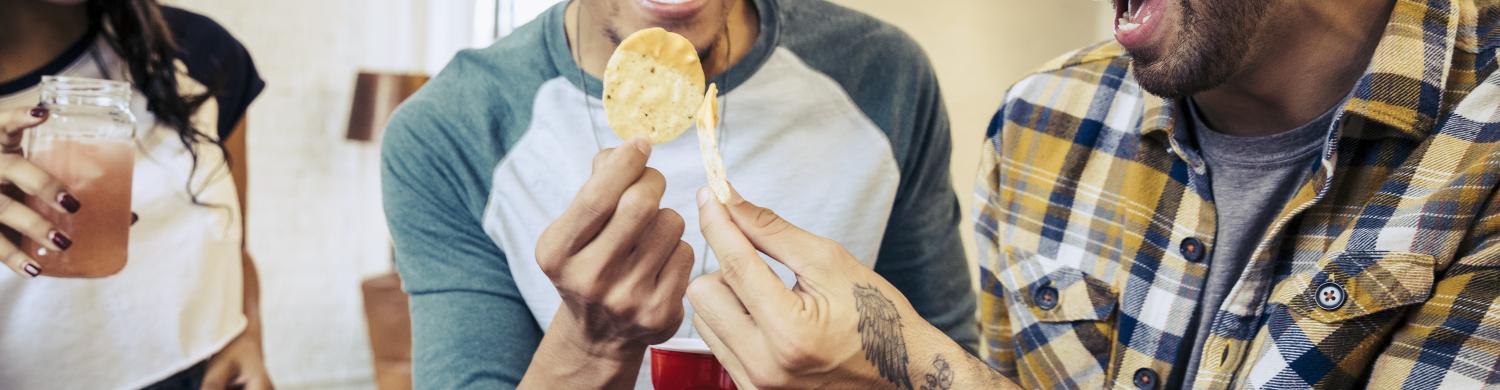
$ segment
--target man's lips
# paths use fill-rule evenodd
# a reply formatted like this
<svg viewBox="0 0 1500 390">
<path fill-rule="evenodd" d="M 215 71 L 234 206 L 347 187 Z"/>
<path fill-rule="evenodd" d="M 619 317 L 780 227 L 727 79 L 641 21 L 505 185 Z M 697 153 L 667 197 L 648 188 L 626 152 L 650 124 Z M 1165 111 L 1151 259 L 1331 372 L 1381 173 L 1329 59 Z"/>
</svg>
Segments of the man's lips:
<svg viewBox="0 0 1500 390">
<path fill-rule="evenodd" d="M 1115 0 L 1116 16 L 1115 28 L 1117 41 L 1127 48 L 1141 48 L 1150 43 L 1163 21 L 1167 18 L 1165 14 L 1165 2 L 1161 0 Z"/>
<path fill-rule="evenodd" d="M 667 20 L 679 20 L 689 18 L 697 14 L 704 6 L 708 0 L 636 0 L 641 9 L 658 19 Z"/>
</svg>

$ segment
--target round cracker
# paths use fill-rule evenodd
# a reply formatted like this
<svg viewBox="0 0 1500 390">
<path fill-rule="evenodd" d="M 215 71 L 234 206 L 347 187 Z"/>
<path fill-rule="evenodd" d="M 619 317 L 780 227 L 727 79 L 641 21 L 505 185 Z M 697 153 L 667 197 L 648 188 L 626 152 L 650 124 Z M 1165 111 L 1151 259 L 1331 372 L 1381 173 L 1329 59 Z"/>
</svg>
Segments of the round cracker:
<svg viewBox="0 0 1500 390">
<path fill-rule="evenodd" d="M 702 103 L 705 78 L 700 61 L 692 43 L 682 36 L 660 28 L 651 28 L 635 32 L 621 42 L 610 58 L 605 70 L 603 84 L 603 101 L 608 123 L 617 136 L 625 140 L 644 138 L 654 144 L 668 142 L 681 135 L 694 121 L 695 112 Z"/>
</svg>

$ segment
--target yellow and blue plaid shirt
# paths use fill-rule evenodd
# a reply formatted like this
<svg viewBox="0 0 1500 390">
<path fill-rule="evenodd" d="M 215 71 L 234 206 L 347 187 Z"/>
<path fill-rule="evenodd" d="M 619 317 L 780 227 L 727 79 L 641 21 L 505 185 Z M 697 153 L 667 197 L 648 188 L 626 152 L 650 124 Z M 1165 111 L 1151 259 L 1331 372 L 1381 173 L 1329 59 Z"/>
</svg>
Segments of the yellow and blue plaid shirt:
<svg viewBox="0 0 1500 390">
<path fill-rule="evenodd" d="M 1278 213 L 1212 323 L 1196 375 L 1193 388 L 1500 388 L 1500 145 L 1500 72 L 1496 72 L 1500 35 L 1500 0 L 1399 0 L 1370 65 L 1339 112 L 1315 172 Z M 1131 75 L 1131 60 L 1117 44 L 1106 43 L 1067 55 L 1012 87 L 989 129 L 980 178 L 977 223 L 981 260 L 981 351 L 990 364 L 1026 388 L 1159 388 L 1188 356 L 1185 337 L 1207 277 L 1206 260 L 1216 238 L 1215 207 L 1201 159 L 1186 151 L 1176 103 L 1143 92 Z"/>
</svg>

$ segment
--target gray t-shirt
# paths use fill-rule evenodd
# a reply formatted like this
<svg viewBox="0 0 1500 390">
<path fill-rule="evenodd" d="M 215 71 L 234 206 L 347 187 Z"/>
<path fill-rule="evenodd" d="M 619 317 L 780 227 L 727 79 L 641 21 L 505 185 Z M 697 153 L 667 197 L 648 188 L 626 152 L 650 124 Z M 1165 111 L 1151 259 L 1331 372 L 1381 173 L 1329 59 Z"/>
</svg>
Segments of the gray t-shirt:
<svg viewBox="0 0 1500 390">
<path fill-rule="evenodd" d="M 1194 324 L 1188 328 L 1196 330 L 1189 334 L 1191 355 L 1182 381 L 1184 388 L 1190 387 L 1201 358 L 1203 346 L 1212 327 L 1214 315 L 1243 273 L 1247 261 L 1274 218 L 1312 173 L 1328 137 L 1338 106 L 1312 121 L 1296 129 L 1268 136 L 1240 137 L 1217 132 L 1205 123 L 1195 104 L 1188 98 L 1185 111 L 1196 145 L 1186 146 L 1198 148 L 1208 168 L 1208 175 L 1217 215 L 1216 243 L 1209 253 L 1209 271 Z"/>
</svg>

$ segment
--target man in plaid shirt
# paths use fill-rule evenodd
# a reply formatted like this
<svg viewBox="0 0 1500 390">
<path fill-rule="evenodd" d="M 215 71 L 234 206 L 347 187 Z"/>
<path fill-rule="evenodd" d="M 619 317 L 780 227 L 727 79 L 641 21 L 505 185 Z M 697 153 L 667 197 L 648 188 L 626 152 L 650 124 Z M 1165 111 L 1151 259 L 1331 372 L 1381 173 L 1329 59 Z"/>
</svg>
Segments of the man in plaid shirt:
<svg viewBox="0 0 1500 390">
<path fill-rule="evenodd" d="M 977 226 L 980 240 L 982 364 L 924 322 L 897 293 L 872 273 L 859 271 L 847 252 L 736 196 L 724 206 L 700 199 L 700 223 L 725 271 L 694 280 L 689 292 L 710 345 L 740 381 L 771 387 L 973 388 L 1018 385 L 1029 388 L 1500 388 L 1500 71 L 1500 0 L 1117 0 L 1116 40 L 1068 54 L 1012 87 L 990 127 L 981 172 Z M 786 290 L 759 261 L 757 250 L 797 271 L 798 286 Z"/>
</svg>

